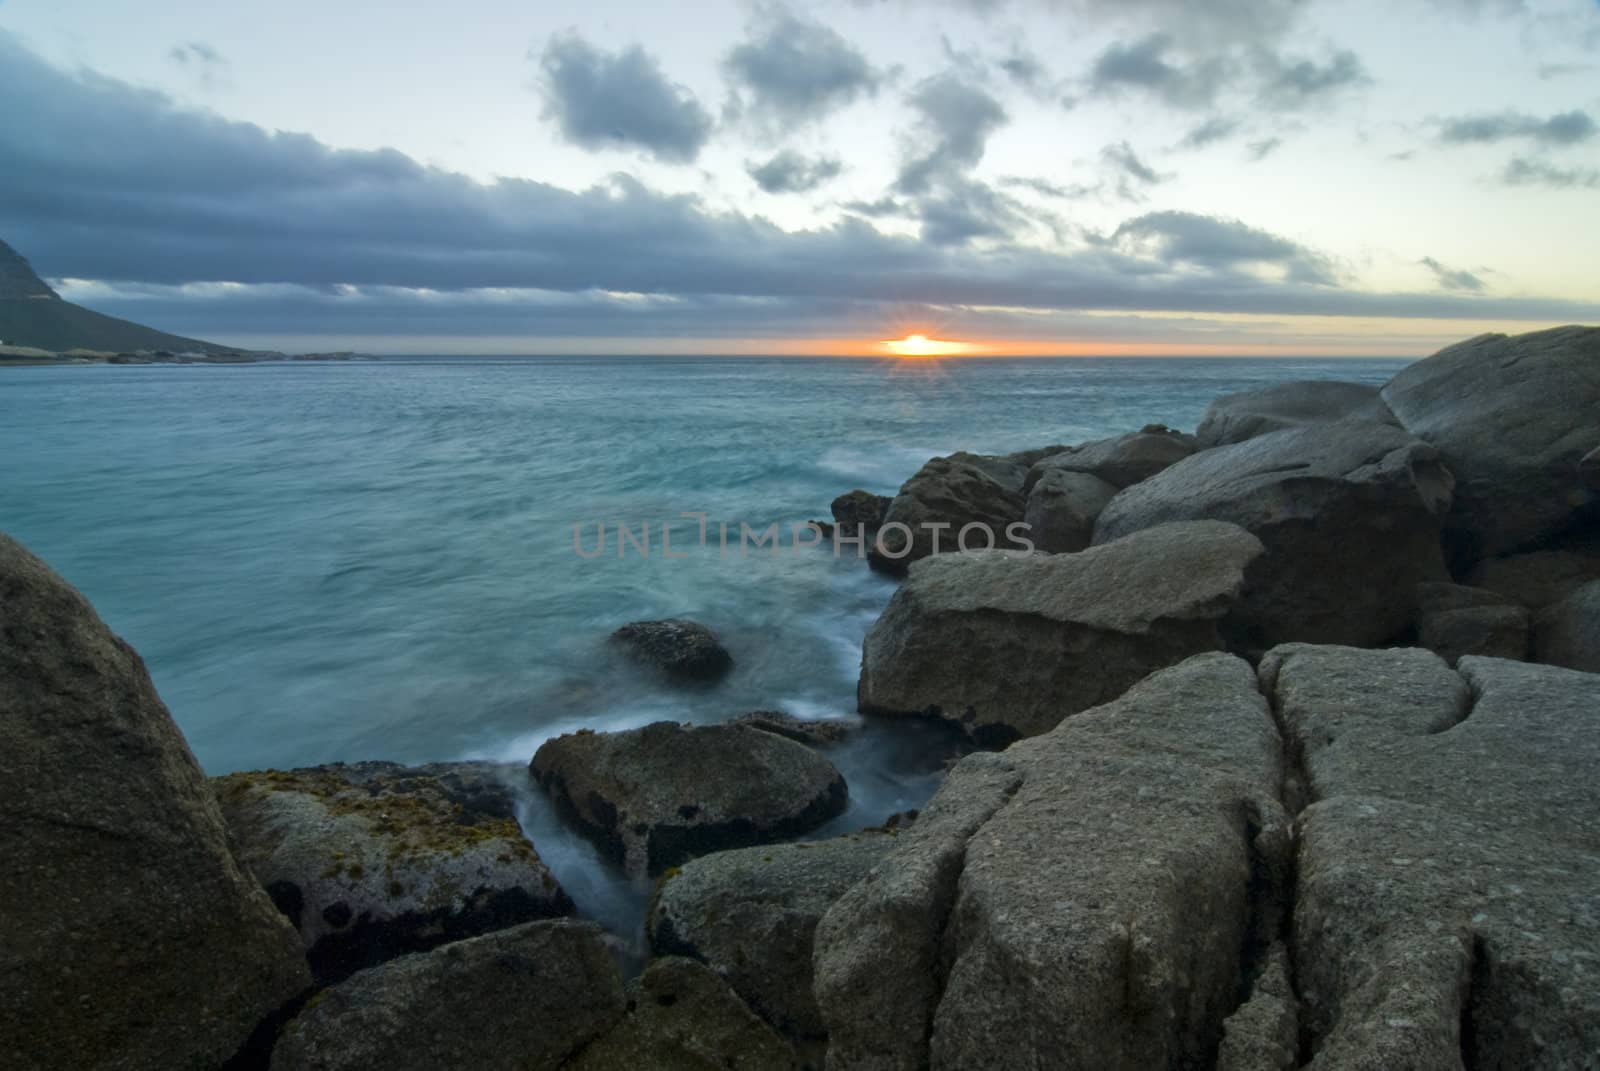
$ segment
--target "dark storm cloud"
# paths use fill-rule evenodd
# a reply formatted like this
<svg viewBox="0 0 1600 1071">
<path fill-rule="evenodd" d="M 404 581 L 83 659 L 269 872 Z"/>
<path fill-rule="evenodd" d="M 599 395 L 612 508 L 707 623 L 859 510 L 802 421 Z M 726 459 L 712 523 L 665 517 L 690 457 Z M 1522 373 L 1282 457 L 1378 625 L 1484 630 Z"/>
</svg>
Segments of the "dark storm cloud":
<svg viewBox="0 0 1600 1071">
<path fill-rule="evenodd" d="M 485 333 L 484 309 L 502 289 L 555 292 L 562 300 L 518 309 L 532 334 L 618 334 L 619 308 L 693 309 L 682 322 L 710 336 L 751 308 L 783 309 L 787 324 L 808 320 L 817 333 L 837 330 L 827 314 L 841 303 L 889 308 L 908 301 L 955 306 L 1349 315 L 1521 317 L 1573 320 L 1600 317 L 1595 304 L 1440 294 L 1372 294 L 1339 289 L 1312 251 L 1265 232 L 1201 216 L 1144 216 L 1104 240 L 1062 252 L 1009 244 L 980 251 L 955 239 L 1007 225 L 1008 203 L 948 183 L 919 207 L 931 241 L 884 233 L 858 217 L 795 233 L 757 217 L 711 210 L 695 196 L 661 194 L 624 176 L 582 192 L 515 178 L 486 183 L 418 163 L 397 151 L 334 150 L 312 138 L 181 109 L 165 96 L 91 74 L 66 75 L 0 36 L 0 212 L 0 232 L 47 277 L 171 284 L 223 282 L 209 308 L 236 308 L 264 284 L 298 287 L 270 322 L 273 329 L 312 333 L 359 306 L 389 334 L 448 324 L 458 333 Z M 1275 266 L 1283 278 L 1261 279 L 1243 268 Z M 384 287 L 365 305 L 350 299 Z"/>
<path fill-rule="evenodd" d="M 831 28 L 781 8 L 763 9 L 750 29 L 748 39 L 730 51 L 724 63 L 730 77 L 750 98 L 753 111 L 788 124 L 820 118 L 877 90 L 881 78 L 862 53 Z"/>
<path fill-rule="evenodd" d="M 1211 105 L 1228 78 L 1229 67 L 1225 60 L 1216 56 L 1186 61 L 1174 57 L 1174 39 L 1167 33 L 1157 32 L 1131 43 L 1115 43 L 1102 52 L 1091 68 L 1089 82 L 1092 91 L 1112 94 L 1132 90 L 1149 92 L 1178 108 L 1203 108 Z"/>
<path fill-rule="evenodd" d="M 1446 290 L 1476 293 L 1481 292 L 1486 288 L 1486 284 L 1478 275 L 1466 270 L 1449 268 L 1433 257 L 1423 257 L 1419 263 L 1426 267 L 1432 272 L 1441 288 Z"/>
<path fill-rule="evenodd" d="M 1542 118 L 1515 112 L 1458 117 L 1441 120 L 1438 140 L 1450 144 L 1493 143 L 1524 138 L 1545 146 L 1568 146 L 1588 141 L 1600 132 L 1600 127 L 1585 111 L 1574 110 Z"/>
<path fill-rule="evenodd" d="M 782 150 L 763 164 L 751 162 L 747 166 L 747 172 L 762 190 L 771 194 L 807 192 L 840 175 L 843 164 L 837 159 L 826 157 L 810 158 L 792 150 Z"/>
<path fill-rule="evenodd" d="M 639 149 L 664 162 L 686 163 L 694 159 L 710 136 L 713 120 L 690 91 L 669 81 L 655 58 L 637 46 L 615 53 L 602 52 L 572 32 L 550 39 L 539 57 L 545 101 L 545 117 L 555 120 L 565 140 L 587 149 Z"/>
<path fill-rule="evenodd" d="M 985 90 L 951 72 L 926 79 L 916 87 L 907 102 L 920 115 L 912 151 L 900 171 L 896 185 L 901 192 L 913 194 L 926 192 L 934 181 L 952 177 L 971 169 L 981 161 L 989 137 L 1007 121 L 1007 114 L 997 99 Z"/>
<path fill-rule="evenodd" d="M 1538 160 L 1516 157 L 1506 167 L 1502 174 L 1502 181 L 1508 186 L 1537 186 L 1555 189 L 1600 189 L 1600 170 L 1579 167 L 1563 168 Z"/>
</svg>

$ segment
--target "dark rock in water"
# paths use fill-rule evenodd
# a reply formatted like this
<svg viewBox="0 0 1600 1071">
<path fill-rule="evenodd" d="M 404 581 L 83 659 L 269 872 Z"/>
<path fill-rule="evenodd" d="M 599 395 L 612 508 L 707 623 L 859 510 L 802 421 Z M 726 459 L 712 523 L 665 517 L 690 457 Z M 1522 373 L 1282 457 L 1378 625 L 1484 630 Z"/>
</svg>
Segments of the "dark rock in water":
<svg viewBox="0 0 1600 1071">
<path fill-rule="evenodd" d="M 854 536 L 863 532 L 871 533 L 881 526 L 893 501 L 891 497 L 873 494 L 861 489 L 856 489 L 838 497 L 831 503 L 831 512 L 835 522 L 845 535 Z"/>
<path fill-rule="evenodd" d="M 841 813 L 847 804 L 847 787 L 833 764 L 815 750 L 773 733 L 739 726 L 687 726 L 660 721 L 639 729 L 608 733 L 580 732 L 552 739 L 540 747 L 531 764 L 532 774 L 566 816 L 631 875 L 655 874 L 710 852 L 782 840 L 803 834 Z"/>
<path fill-rule="evenodd" d="M 20 545 L 0 534 L 0 905 L 0 1065 L 31 1071 L 216 1067 L 236 1053 L 259 1023 L 311 983 L 298 939 L 255 880 L 234 859 L 220 814 L 198 765 L 153 687 L 140 657 L 104 625 L 86 599 Z"/>
<path fill-rule="evenodd" d="M 819 920 L 837 898 L 866 875 L 896 841 L 898 833 L 870 831 L 825 840 L 766 846 L 711 854 L 685 864 L 680 871 L 663 878 L 650 907 L 646 925 L 652 951 L 658 955 L 685 955 L 710 965 L 755 1010 L 783 1034 L 798 1038 L 820 1039 L 827 1032 L 812 992 L 813 935 Z"/>
<path fill-rule="evenodd" d="M 722 678 L 732 666 L 732 658 L 713 630 L 699 623 L 681 618 L 630 623 L 616 630 L 610 638 L 636 659 L 654 666 L 669 676 L 684 680 L 708 682 Z"/>
<path fill-rule="evenodd" d="M 978 526 L 967 536 L 967 545 L 976 548 L 985 546 L 1016 547 L 1022 544 L 1008 536 L 1008 526 L 1023 521 L 1024 501 L 1021 491 L 1021 474 L 1027 470 L 1018 464 L 989 464 L 993 460 L 958 454 L 948 458 L 933 458 L 903 485 L 890 507 L 868 560 L 876 569 L 902 575 L 910 563 L 935 554 L 956 551 L 961 531 L 969 525 Z M 943 525 L 931 530 L 924 525 Z"/>
<path fill-rule="evenodd" d="M 628 1012 L 621 1022 L 563 1067 L 568 1071 L 801 1071 L 793 1049 L 745 1006 L 727 984 L 703 964 L 681 957 L 654 960 L 628 989 Z"/>
<path fill-rule="evenodd" d="M 1118 494 L 1097 520 L 1095 543 L 1104 543 L 1157 524 L 1180 520 L 1211 519 L 1239 524 L 1260 538 L 1268 552 L 1252 565 L 1233 631 L 1234 642 L 1243 649 L 1261 649 L 1286 639 L 1370 645 L 1390 641 L 1413 625 L 1417 584 L 1447 579 L 1439 539 L 1453 480 L 1434 449 L 1390 425 L 1349 423 L 1291 428 L 1197 454 Z"/>
<path fill-rule="evenodd" d="M 1283 772 L 1278 732 L 1249 665 L 1233 656 L 1208 653 L 1150 676 L 1114 703 L 1063 721 L 1056 729 L 998 753 L 968 756 L 952 770 L 943 787 L 867 878 L 848 889 L 825 914 L 815 934 L 815 995 L 829 1030 L 829 1066 L 888 1068 L 1166 1068 L 1210 1066 L 1251 964 L 1246 953 L 1277 932 L 1289 861 L 1288 819 L 1276 799 Z"/>
<path fill-rule="evenodd" d="M 1537 661 L 1600 675 L 1600 579 L 1587 583 L 1573 591 L 1560 601 L 1547 607 L 1539 613 L 1535 626 Z"/>
<path fill-rule="evenodd" d="M 1532 616 L 1524 605 L 1492 591 L 1447 583 L 1424 583 L 1418 588 L 1418 642 L 1453 665 L 1465 654 L 1521 660 L 1528 658 Z"/>
<path fill-rule="evenodd" d="M 1165 428 L 1158 431 L 1148 430 L 1093 442 L 1045 457 L 1031 466 L 1024 481 L 1024 491 L 1029 491 L 1045 473 L 1055 470 L 1090 474 L 1120 489 L 1151 477 L 1194 453 L 1198 447 L 1193 437 Z"/>
<path fill-rule="evenodd" d="M 1201 449 L 1241 442 L 1272 432 L 1300 426 L 1355 421 L 1396 425 L 1397 421 L 1384 402 L 1378 387 L 1337 381 L 1294 381 L 1220 397 L 1210 404 L 1195 435 Z"/>
<path fill-rule="evenodd" d="M 477 1071 L 552 1071 L 623 1018 L 625 1002 L 623 985 L 598 925 L 563 920 L 531 923 L 443 946 L 431 952 L 406 956 L 357 974 L 341 984 L 318 993 L 284 1029 L 272 1054 L 271 1071 L 437 1071 L 448 1068 L 471 1068 Z"/>
<path fill-rule="evenodd" d="M 1447 534 L 1458 569 L 1484 557 L 1502 554 L 1555 534 L 1600 507 L 1600 494 L 1580 470 L 1584 458 L 1600 446 L 1600 328 L 1571 326 L 1515 336 L 1488 334 L 1452 346 L 1403 370 L 1382 390 L 1383 398 L 1407 431 L 1436 447 L 1459 482 Z"/>
<path fill-rule="evenodd" d="M 519 923 L 572 913 L 573 905 L 520 830 L 504 769 L 480 762 L 409 768 L 390 763 L 375 762 L 228 775 L 212 783 L 241 856 L 296 926 L 318 980 L 337 979 L 380 961 Z"/>
<path fill-rule="evenodd" d="M 1536 610 L 1559 601 L 1591 580 L 1600 579 L 1600 558 L 1567 550 L 1548 550 L 1485 560 L 1473 572 L 1470 582 L 1473 586 L 1491 590 Z"/>
<path fill-rule="evenodd" d="M 1117 492 L 1116 487 L 1093 475 L 1061 469 L 1048 469 L 1032 486 L 1028 496 L 1024 517 L 1029 529 L 1028 534 L 1037 549 L 1050 553 L 1067 553 L 1085 549 L 1091 542 L 1096 518 Z"/>
<path fill-rule="evenodd" d="M 838 719 L 803 719 L 778 711 L 752 711 L 732 719 L 728 724 L 766 731 L 811 746 L 826 746 L 842 742 L 857 727 L 854 722 Z"/>
<path fill-rule="evenodd" d="M 1428 651 L 1373 651 L 1293 645 L 1270 653 L 1262 665 L 1261 680 L 1280 715 L 1290 753 L 1300 755 L 1309 806 L 1301 813 L 1292 952 L 1306 1038 L 1320 1068 L 1578 1068 L 1592 1065 L 1600 1046 L 1600 1011 L 1593 966 L 1600 958 L 1600 928 L 1593 923 L 1600 867 L 1595 829 L 1600 828 L 1600 676 L 1497 659 L 1463 658 L 1456 673 Z"/>
<path fill-rule="evenodd" d="M 1219 622 L 1235 604 L 1248 568 L 1263 552 L 1259 541 L 1233 524 L 1201 522 L 1161 526 L 1101 547 L 1070 555 L 948 555 L 918 563 L 866 638 L 858 696 L 863 713 L 934 715 L 957 725 L 982 744 L 1000 744 L 1051 730 L 1065 717 L 1114 698 L 1146 675 L 1201 651 L 1221 649 Z"/>
</svg>

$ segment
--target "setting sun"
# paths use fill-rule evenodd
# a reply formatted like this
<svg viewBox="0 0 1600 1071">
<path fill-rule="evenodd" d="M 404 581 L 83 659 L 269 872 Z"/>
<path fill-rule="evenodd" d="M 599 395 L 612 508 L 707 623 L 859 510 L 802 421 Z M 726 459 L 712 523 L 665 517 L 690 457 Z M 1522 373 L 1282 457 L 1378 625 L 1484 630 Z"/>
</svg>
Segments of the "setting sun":
<svg viewBox="0 0 1600 1071">
<path fill-rule="evenodd" d="M 930 357 L 954 355 L 966 352 L 968 348 L 967 344 L 928 338 L 922 334 L 910 334 L 903 338 L 894 340 L 886 340 L 882 344 L 889 352 L 901 357 Z"/>
</svg>

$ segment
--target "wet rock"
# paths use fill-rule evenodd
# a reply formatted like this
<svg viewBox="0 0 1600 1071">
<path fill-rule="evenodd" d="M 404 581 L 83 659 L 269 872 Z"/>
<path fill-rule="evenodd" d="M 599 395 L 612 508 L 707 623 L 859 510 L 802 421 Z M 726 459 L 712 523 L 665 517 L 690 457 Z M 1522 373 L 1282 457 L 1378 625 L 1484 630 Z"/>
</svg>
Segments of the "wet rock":
<svg viewBox="0 0 1600 1071">
<path fill-rule="evenodd" d="M 1591 966 L 1600 959 L 1600 929 L 1591 923 L 1600 864 L 1594 831 L 1600 818 L 1600 788 L 1591 774 L 1600 755 L 1600 676 L 1497 659 L 1463 657 L 1457 672 L 1429 652 L 1292 646 L 1269 653 L 1261 677 L 1281 715 L 1289 749 L 1302 757 L 1309 806 L 1301 813 L 1293 955 L 1306 1028 L 1317 1067 L 1584 1067 L 1600 1049 L 1600 1013 Z"/>
<path fill-rule="evenodd" d="M 1027 467 L 975 455 L 960 454 L 931 460 L 900 488 L 885 516 L 884 525 L 868 557 L 875 569 L 902 575 L 912 561 L 957 550 L 961 530 L 973 525 L 965 544 L 974 548 L 988 545 L 990 537 L 998 547 L 1022 546 L 1008 534 L 1008 526 L 1022 521 L 1025 512 L 1020 480 Z"/>
<path fill-rule="evenodd" d="M 1434 651 L 1453 665 L 1463 655 L 1476 655 L 1524 660 L 1528 655 L 1532 617 L 1526 607 L 1493 591 L 1446 583 L 1424 583 L 1418 589 L 1418 640 L 1420 645 Z"/>
<path fill-rule="evenodd" d="M 1121 489 L 1149 478 L 1196 452 L 1197 444 L 1193 437 L 1168 429 L 1147 430 L 1089 443 L 1043 458 L 1030 467 L 1023 490 L 1030 490 L 1047 473 L 1053 471 L 1085 473 Z"/>
<path fill-rule="evenodd" d="M 1288 860 L 1287 820 L 1277 803 L 1281 743 L 1249 665 L 1231 656 L 1209 653 L 1152 675 L 1114 703 L 1066 720 L 1050 733 L 958 763 L 940 792 L 879 864 L 831 907 L 816 930 L 815 992 L 829 1031 L 830 1068 L 1167 1067 L 1208 1066 L 1239 998 L 1243 950 L 1275 930 Z"/>
<path fill-rule="evenodd" d="M 1580 471 L 1582 459 L 1600 445 L 1600 328 L 1569 326 L 1514 336 L 1486 334 L 1452 346 L 1401 371 L 1381 392 L 1385 401 L 1408 432 L 1435 446 L 1459 482 L 1446 534 L 1457 566 L 1516 549 L 1558 532 L 1600 503 L 1595 489 Z"/>
<path fill-rule="evenodd" d="M 1378 387 L 1337 381 L 1293 381 L 1220 397 L 1210 404 L 1195 435 L 1202 449 L 1241 442 L 1272 432 L 1300 426 L 1355 421 L 1396 425 L 1397 421 L 1384 402 Z"/>
<path fill-rule="evenodd" d="M 608 733 L 582 732 L 560 736 L 541 745 L 531 764 L 532 774 L 565 816 L 632 875 L 656 874 L 702 854 L 791 838 L 806 833 L 842 812 L 847 804 L 846 784 L 831 762 L 811 748 L 767 731 L 730 725 L 691 726 L 659 722 L 639 729 Z"/>
<path fill-rule="evenodd" d="M 1600 579 L 1600 557 L 1568 550 L 1546 550 L 1485 560 L 1478 565 L 1469 580 L 1473 586 L 1488 589 L 1536 610 L 1557 602 L 1589 581 Z"/>
<path fill-rule="evenodd" d="M 1349 423 L 1292 428 L 1204 451 L 1119 494 L 1098 517 L 1095 540 L 1098 545 L 1157 524 L 1181 520 L 1210 519 L 1238 524 L 1259 537 L 1268 550 L 1250 569 L 1232 633 L 1238 647 L 1258 650 L 1287 639 L 1375 646 L 1404 633 L 1413 623 L 1417 584 L 1447 578 L 1439 540 L 1453 480 L 1433 449 L 1390 425 Z"/>
<path fill-rule="evenodd" d="M 653 666 L 668 676 L 680 680 L 698 682 L 712 682 L 726 675 L 732 665 L 732 658 L 713 630 L 702 624 L 681 618 L 629 623 L 616 630 L 610 639 L 636 660 Z"/>
<path fill-rule="evenodd" d="M 801 1071 L 794 1050 L 740 1000 L 724 981 L 702 963 L 675 957 L 654 960 L 628 989 L 628 1012 L 619 1024 L 565 1065 L 565 1071 L 762 1071 Z"/>
<path fill-rule="evenodd" d="M 573 905 L 519 828 L 507 769 L 480 762 L 409 768 L 392 763 L 374 762 L 235 774 L 214 779 L 213 787 L 241 856 L 296 926 L 318 980 L 336 979 L 374 963 L 515 924 L 572 913 Z"/>
<path fill-rule="evenodd" d="M 1093 475 L 1061 469 L 1049 469 L 1031 486 L 1023 518 L 1029 529 L 1028 534 L 1037 549 L 1050 553 L 1077 552 L 1091 543 L 1096 518 L 1118 491 L 1116 487 Z"/>
<path fill-rule="evenodd" d="M 563 920 L 531 923 L 443 946 L 430 952 L 405 956 L 365 971 L 317 995 L 282 1031 L 271 1060 L 272 1071 L 435 1071 L 444 1068 L 472 1068 L 476 1071 L 552 1071 L 585 1045 L 614 1026 L 624 1014 L 624 986 L 596 925 Z"/>
<path fill-rule="evenodd" d="M 1212 521 L 1156 527 L 1102 547 L 1068 555 L 947 555 L 918 564 L 866 638 L 858 699 L 863 713 L 924 715 L 946 719 L 982 743 L 996 744 L 1050 730 L 1064 717 L 1111 699 L 1153 671 L 1202 651 L 1222 648 L 1218 625 L 1239 594 L 1249 565 L 1262 553 L 1260 542 L 1236 526 Z"/>
<path fill-rule="evenodd" d="M 843 535 L 853 536 L 875 532 L 883 523 L 893 499 L 887 496 L 872 494 L 864 490 L 856 489 L 834 499 L 831 505 L 831 512 L 836 524 Z"/>
<path fill-rule="evenodd" d="M 864 876 L 896 840 L 897 833 L 870 831 L 830 839 L 719 852 L 692 861 L 662 879 L 646 921 L 651 950 L 658 955 L 685 955 L 710 965 L 759 1014 L 786 1036 L 817 1039 L 827 1032 L 812 992 L 813 935 L 820 918 L 838 897 Z"/>
<path fill-rule="evenodd" d="M 19 544 L 0 534 L 0 857 L 0 1065 L 39 1071 L 115 1068 L 131 1071 L 218 1066 L 237 1052 L 259 1023 L 311 983 L 297 938 L 257 883 L 237 862 L 202 772 L 157 694 L 139 656 L 108 629 L 81 595 Z"/>
<path fill-rule="evenodd" d="M 1535 627 L 1537 660 L 1544 663 L 1600 674 L 1600 580 L 1589 582 L 1539 613 Z"/>
<path fill-rule="evenodd" d="M 779 711 L 752 711 L 735 717 L 729 724 L 769 732 L 811 746 L 829 746 L 843 742 L 857 726 L 856 720 L 834 719 L 804 719 Z"/>
</svg>

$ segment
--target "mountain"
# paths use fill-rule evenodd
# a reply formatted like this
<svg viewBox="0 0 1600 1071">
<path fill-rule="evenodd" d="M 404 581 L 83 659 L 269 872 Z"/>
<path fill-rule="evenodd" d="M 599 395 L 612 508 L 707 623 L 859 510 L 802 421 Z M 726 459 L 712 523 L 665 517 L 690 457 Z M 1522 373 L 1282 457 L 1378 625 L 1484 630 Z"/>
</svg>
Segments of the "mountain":
<svg viewBox="0 0 1600 1071">
<path fill-rule="evenodd" d="M 74 349 L 117 352 L 158 351 L 213 354 L 237 352 L 235 348 L 169 334 L 136 323 L 107 316 L 63 300 L 33 270 L 26 259 L 0 239 L 0 344 L 61 352 Z"/>
</svg>

